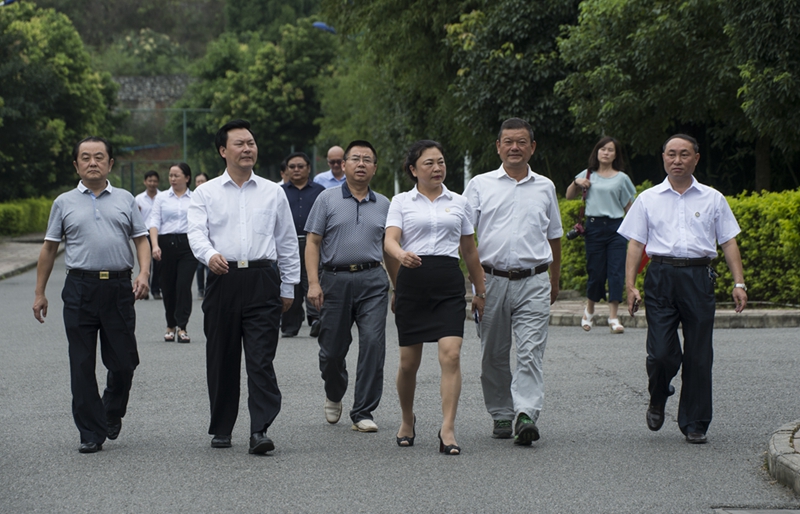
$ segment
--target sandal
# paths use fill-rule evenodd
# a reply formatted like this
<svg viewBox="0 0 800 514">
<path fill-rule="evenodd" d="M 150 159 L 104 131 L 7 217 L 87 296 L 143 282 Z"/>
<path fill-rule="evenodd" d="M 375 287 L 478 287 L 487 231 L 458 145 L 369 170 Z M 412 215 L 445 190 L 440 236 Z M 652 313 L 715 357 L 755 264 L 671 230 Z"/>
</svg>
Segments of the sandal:
<svg viewBox="0 0 800 514">
<path fill-rule="evenodd" d="M 593 320 L 596 314 L 596 313 L 589 314 L 587 308 L 585 307 L 583 316 L 581 320 L 581 326 L 584 331 L 590 331 L 593 326 Z"/>
<path fill-rule="evenodd" d="M 415 438 L 415 434 L 416 416 L 414 416 L 414 423 L 412 427 L 412 436 L 396 436 L 396 441 L 398 446 L 403 447 L 410 447 L 414 445 Z"/>
<path fill-rule="evenodd" d="M 181 330 L 178 334 L 178 341 L 181 343 L 190 343 L 191 341 L 190 337 L 188 335 L 185 331 Z"/>
<path fill-rule="evenodd" d="M 624 332 L 624 326 L 620 323 L 618 318 L 608 318 L 608 324 L 610 328 L 611 333 L 615 333 L 620 334 Z"/>
<path fill-rule="evenodd" d="M 174 342 L 175 340 L 175 333 L 172 331 L 168 329 L 165 335 L 164 336 L 164 341 L 167 342 Z"/>
</svg>

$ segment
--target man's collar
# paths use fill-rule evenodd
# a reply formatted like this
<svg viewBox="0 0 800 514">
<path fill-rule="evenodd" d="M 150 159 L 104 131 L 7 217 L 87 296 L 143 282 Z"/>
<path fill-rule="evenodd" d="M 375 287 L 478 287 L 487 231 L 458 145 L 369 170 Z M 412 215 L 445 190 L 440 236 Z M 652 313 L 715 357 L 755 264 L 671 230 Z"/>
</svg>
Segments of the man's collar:
<svg viewBox="0 0 800 514">
<path fill-rule="evenodd" d="M 342 194 L 342 198 L 355 198 L 349 188 L 346 181 L 341 184 Z M 366 198 L 369 201 L 374 202 L 378 201 L 373 191 L 368 186 L 368 194 Z"/>
<path fill-rule="evenodd" d="M 78 184 L 77 188 L 81 193 L 92 192 L 83 183 L 81 179 Z M 108 191 L 106 192 L 112 193 L 113 192 L 113 188 L 108 180 L 106 182 L 106 186 L 103 191 Z"/>
<path fill-rule="evenodd" d="M 227 167 L 221 176 L 223 186 L 227 183 L 232 183 L 238 187 L 239 187 L 233 180 L 231 176 L 228 172 Z M 254 180 L 255 173 L 251 169 L 250 175 L 247 180 L 243 184 L 243 185 Z"/>
<path fill-rule="evenodd" d="M 496 172 L 498 178 L 507 178 L 516 182 L 518 181 L 509 175 L 506 170 L 502 162 L 500 166 Z M 522 183 L 531 180 L 535 180 L 535 175 L 532 171 L 530 165 L 527 165 L 527 175 L 521 180 L 517 183 Z"/>
<path fill-rule="evenodd" d="M 679 194 L 673 187 L 669 179 L 668 175 L 662 182 L 654 187 L 654 188 L 658 193 L 662 193 L 668 191 L 674 192 L 675 194 Z M 700 187 L 701 185 L 692 174 L 692 182 L 690 186 L 684 192 L 684 194 L 690 190 L 693 189 L 700 191 Z"/>
</svg>

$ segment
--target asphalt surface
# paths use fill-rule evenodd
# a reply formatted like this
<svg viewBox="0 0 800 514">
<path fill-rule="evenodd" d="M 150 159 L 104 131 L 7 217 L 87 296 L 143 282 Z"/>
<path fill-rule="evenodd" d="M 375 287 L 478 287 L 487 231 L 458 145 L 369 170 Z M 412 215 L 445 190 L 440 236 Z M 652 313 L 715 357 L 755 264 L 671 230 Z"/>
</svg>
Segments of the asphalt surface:
<svg viewBox="0 0 800 514">
<path fill-rule="evenodd" d="M 247 455 L 248 418 L 244 393 L 231 449 L 210 449 L 202 312 L 198 300 L 188 328 L 192 344 L 163 343 L 163 304 L 153 300 L 137 302 L 137 336 L 141 357 L 121 435 L 96 454 L 78 454 L 79 437 L 71 417 L 67 347 L 61 315 L 60 293 L 64 277 L 63 258 L 59 258 L 47 289 L 50 311 L 44 326 L 34 320 L 31 309 L 36 272 L 30 271 L 0 281 L 0 441 L 0 512 L 456 512 L 517 511 L 553 513 L 708 513 L 800 508 L 800 498 L 770 478 L 765 467 L 766 443 L 775 427 L 800 416 L 797 393 L 800 382 L 796 329 L 724 329 L 715 331 L 714 417 L 706 446 L 686 444 L 676 424 L 677 400 L 667 403 L 667 422 L 659 433 L 650 432 L 643 421 L 647 403 L 643 329 L 630 328 L 621 336 L 598 330 L 586 333 L 577 327 L 552 327 L 545 357 L 546 400 L 539 424 L 543 439 L 526 448 L 490 438 L 491 421 L 484 408 L 479 377 L 479 343 L 469 322 L 462 352 L 463 387 L 456 427 L 463 455 L 454 457 L 439 455 L 436 435 L 441 418 L 435 345 L 425 345 L 416 398 L 417 440 L 414 448 L 397 448 L 394 439 L 401 415 L 393 382 L 399 360 L 393 319 L 389 316 L 384 398 L 374 417 L 381 430 L 371 435 L 351 431 L 346 416 L 336 425 L 327 425 L 322 410 L 324 394 L 317 364 L 317 345 L 304 327 L 299 337 L 280 341 L 275 365 L 283 397 L 283 409 L 269 431 L 277 450 L 264 457 Z M 98 357 L 98 382 L 104 384 L 105 371 Z M 355 370 L 355 343 L 347 367 Z M 345 407 L 352 403 L 352 376 Z"/>
</svg>

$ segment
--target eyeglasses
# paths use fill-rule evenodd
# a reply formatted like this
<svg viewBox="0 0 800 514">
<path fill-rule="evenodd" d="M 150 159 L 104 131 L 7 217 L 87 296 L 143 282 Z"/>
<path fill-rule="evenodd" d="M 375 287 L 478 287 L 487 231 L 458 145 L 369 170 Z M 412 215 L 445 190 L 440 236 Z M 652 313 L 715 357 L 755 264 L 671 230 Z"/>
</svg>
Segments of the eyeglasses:
<svg viewBox="0 0 800 514">
<path fill-rule="evenodd" d="M 340 165 L 344 162 L 343 161 L 342 159 L 333 159 L 331 160 L 327 160 L 327 163 L 332 166 L 336 165 Z"/>
<path fill-rule="evenodd" d="M 287 167 L 291 170 L 299 169 L 301 170 L 306 168 L 308 166 L 305 164 L 289 164 Z"/>
<path fill-rule="evenodd" d="M 354 155 L 350 157 L 347 160 L 354 164 L 358 164 L 358 163 L 362 162 L 366 165 L 370 165 L 374 163 L 374 162 L 372 158 L 367 156 L 362 156 Z"/>
</svg>

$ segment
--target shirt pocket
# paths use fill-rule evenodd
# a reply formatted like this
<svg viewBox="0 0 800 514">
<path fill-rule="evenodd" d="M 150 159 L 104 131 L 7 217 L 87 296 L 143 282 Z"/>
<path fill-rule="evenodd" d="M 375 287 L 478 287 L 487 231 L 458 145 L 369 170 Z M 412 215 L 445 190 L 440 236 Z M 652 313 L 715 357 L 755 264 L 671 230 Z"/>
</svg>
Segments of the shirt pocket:
<svg viewBox="0 0 800 514">
<path fill-rule="evenodd" d="M 714 209 L 704 209 L 706 210 L 689 211 L 686 214 L 689 219 L 689 226 L 691 231 L 694 236 L 705 241 L 714 241 L 716 240 L 714 232 Z"/>
<path fill-rule="evenodd" d="M 253 213 L 251 220 L 253 231 L 259 234 L 266 235 L 274 234 L 275 216 L 274 211 L 269 209 L 256 209 Z"/>
</svg>

